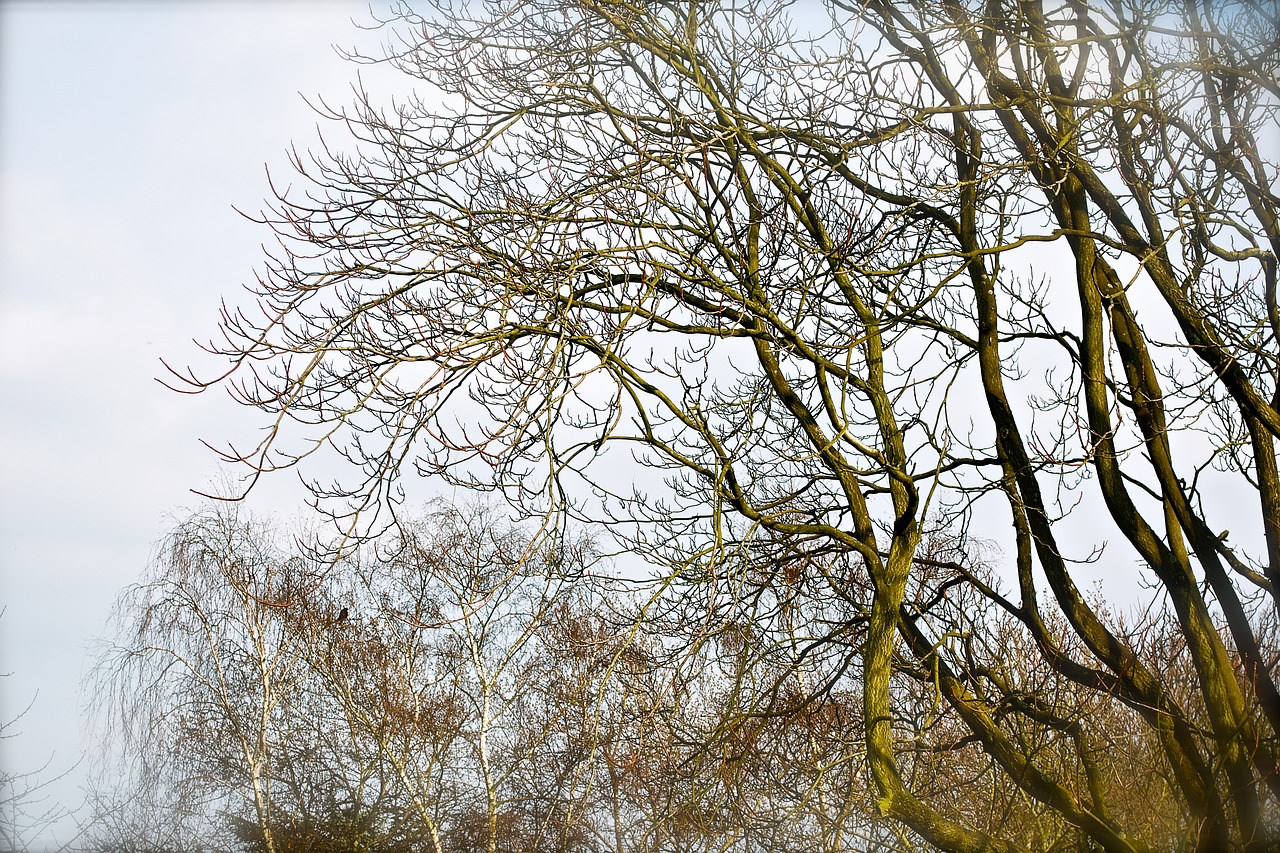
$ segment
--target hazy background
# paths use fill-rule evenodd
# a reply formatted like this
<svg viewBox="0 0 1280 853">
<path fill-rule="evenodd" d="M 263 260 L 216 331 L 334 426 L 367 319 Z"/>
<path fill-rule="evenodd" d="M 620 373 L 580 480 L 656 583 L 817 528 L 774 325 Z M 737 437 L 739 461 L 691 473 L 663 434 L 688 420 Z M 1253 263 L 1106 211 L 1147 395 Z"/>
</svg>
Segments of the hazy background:
<svg viewBox="0 0 1280 853">
<path fill-rule="evenodd" d="M 0 720 L 10 720 L 35 699 L 12 738 L 0 744 L 0 761 L 9 772 L 36 770 L 48 762 L 48 778 L 73 767 L 88 744 L 77 687 L 118 590 L 137 578 L 173 515 L 199 501 L 190 491 L 222 477 L 215 457 L 197 439 L 252 438 L 253 415 L 230 404 L 223 393 L 183 397 L 158 385 L 162 363 L 208 365 L 191 340 L 213 336 L 220 299 L 235 298 L 261 256 L 260 242 L 271 236 L 231 209 L 257 210 L 268 192 L 263 164 L 286 178 L 288 144 L 313 145 L 316 120 L 302 96 L 348 102 L 356 68 L 336 55 L 333 45 L 375 47 L 384 35 L 358 31 L 351 22 L 371 23 L 368 4 L 355 2 L 7 2 L 0 3 L 0 602 L 0 673 Z M 254 497 L 258 507 L 293 513 L 296 497 L 282 480 Z M 52 799 L 74 807 L 84 780 L 83 764 L 47 791 Z M 74 834 L 66 821 L 38 844 L 55 849 Z"/>
</svg>

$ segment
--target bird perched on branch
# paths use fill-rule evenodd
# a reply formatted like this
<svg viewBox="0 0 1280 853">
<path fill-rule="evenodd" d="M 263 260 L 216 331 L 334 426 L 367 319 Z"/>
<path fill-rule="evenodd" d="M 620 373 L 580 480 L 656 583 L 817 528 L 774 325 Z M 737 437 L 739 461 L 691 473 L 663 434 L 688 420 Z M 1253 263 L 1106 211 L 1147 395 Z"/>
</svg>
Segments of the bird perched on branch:
<svg viewBox="0 0 1280 853">
<path fill-rule="evenodd" d="M 341 622 L 347 620 L 349 615 L 349 611 L 347 607 L 343 606 L 341 609 L 337 617 L 337 622 Z"/>
</svg>

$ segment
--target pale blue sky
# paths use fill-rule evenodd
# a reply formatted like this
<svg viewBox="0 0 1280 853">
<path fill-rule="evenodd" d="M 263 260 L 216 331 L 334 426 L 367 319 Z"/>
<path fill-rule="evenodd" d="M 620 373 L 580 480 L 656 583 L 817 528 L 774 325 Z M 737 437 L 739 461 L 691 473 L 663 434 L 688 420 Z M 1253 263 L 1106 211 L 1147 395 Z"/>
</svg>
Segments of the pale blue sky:
<svg viewBox="0 0 1280 853">
<path fill-rule="evenodd" d="M 267 192 L 263 163 L 285 173 L 285 150 L 292 139 L 305 146 L 315 139 L 314 120 L 301 95 L 347 101 L 356 69 L 335 55 L 333 43 L 376 45 L 380 36 L 359 32 L 350 21 L 369 22 L 368 5 L 357 2 L 277 2 L 268 3 L 0 2 L 0 462 L 0 643 L 0 714 L 8 720 L 39 693 L 16 738 L 0 745 L 0 761 L 14 772 L 37 768 L 52 756 L 49 773 L 72 765 L 85 745 L 77 690 L 92 641 L 100 635 L 116 592 L 138 577 L 173 511 L 197 501 L 189 491 L 219 478 L 217 462 L 197 440 L 250 436 L 254 417 L 230 404 L 221 393 L 194 398 L 175 395 L 156 383 L 162 355 L 173 364 L 202 363 L 191 339 L 214 335 L 218 302 L 250 278 L 268 234 L 235 214 L 231 205 L 256 211 Z M 257 497 L 259 506 L 292 512 L 291 488 L 282 480 Z M 82 776 L 78 771 L 52 789 L 55 796 L 73 805 Z"/>
</svg>

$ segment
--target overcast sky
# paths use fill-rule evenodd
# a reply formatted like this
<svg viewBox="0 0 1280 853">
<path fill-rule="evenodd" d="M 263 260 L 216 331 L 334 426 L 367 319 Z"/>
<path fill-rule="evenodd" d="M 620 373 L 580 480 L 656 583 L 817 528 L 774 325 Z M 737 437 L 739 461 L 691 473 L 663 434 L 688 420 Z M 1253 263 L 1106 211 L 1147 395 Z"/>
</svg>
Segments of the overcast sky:
<svg viewBox="0 0 1280 853">
<path fill-rule="evenodd" d="M 86 746 L 78 688 L 93 640 L 102 635 L 112 600 L 146 567 L 151 547 L 181 508 L 198 502 L 189 490 L 219 479 L 217 460 L 197 440 L 249 436 L 253 419 L 218 393 L 195 398 L 176 395 L 158 384 L 161 356 L 174 365 L 203 364 L 191 339 L 213 336 L 219 302 L 251 277 L 267 233 L 236 215 L 233 206 L 256 211 L 267 192 L 264 163 L 284 175 L 286 146 L 314 142 L 315 121 L 302 96 L 349 100 L 356 69 L 336 55 L 332 45 L 376 45 L 382 36 L 360 32 L 351 22 L 369 23 L 368 4 L 353 2 L 196 3 L 16 2 L 0 2 L 0 434 L 0 640 L 0 719 L 11 719 L 35 697 L 31 712 L 14 728 L 21 733 L 0 746 L 0 760 L 10 772 L 36 769 L 52 758 L 47 775 L 71 766 Z M 292 512 L 294 496 L 281 484 L 257 497 L 259 507 Z M 83 777 L 76 771 L 51 791 L 72 806 Z"/>
</svg>

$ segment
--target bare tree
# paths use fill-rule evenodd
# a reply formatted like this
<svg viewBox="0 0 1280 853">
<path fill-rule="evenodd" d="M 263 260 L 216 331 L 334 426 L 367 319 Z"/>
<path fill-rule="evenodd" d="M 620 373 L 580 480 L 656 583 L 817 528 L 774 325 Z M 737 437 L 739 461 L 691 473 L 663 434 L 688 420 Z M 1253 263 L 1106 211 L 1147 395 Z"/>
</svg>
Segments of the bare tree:
<svg viewBox="0 0 1280 853">
<path fill-rule="evenodd" d="M 241 817 L 247 812 L 262 829 L 264 849 L 278 853 L 271 834 L 277 823 L 275 796 L 285 772 L 278 759 L 287 753 L 280 746 L 292 733 L 287 701 L 300 684 L 302 648 L 274 612 L 296 602 L 318 584 L 322 568 L 287 554 L 265 522 L 242 519 L 235 510 L 201 512 L 180 523 L 162 544 L 150 577 L 126 591 L 117 604 L 118 636 L 102 656 L 94 676 L 122 766 L 105 768 L 109 776 L 123 775 L 140 793 L 155 792 L 140 803 L 144 808 L 167 807 L 174 815 L 189 814 L 210 843 L 217 843 L 217 825 L 209 822 L 221 812 Z M 129 790 L 121 804 L 129 812 Z"/>
<path fill-rule="evenodd" d="M 541 636 L 549 610 L 561 596 L 566 572 L 578 571 L 589 552 L 583 544 L 550 552 L 532 544 L 526 535 L 484 507 L 446 507 L 403 526 L 396 536 L 380 539 L 362 560 L 347 567 L 346 600 L 364 600 L 347 623 L 329 626 L 299 610 L 300 623 L 333 635 L 310 640 L 309 664 L 318 678 L 311 706 L 333 704 L 353 736 L 372 745 L 383 765 L 377 774 L 396 778 L 403 801 L 433 850 L 543 850 L 533 842 L 546 803 L 519 786 L 532 764 L 542 759 L 557 716 L 554 709 L 538 703 L 544 689 L 559 680 Z M 311 597 L 330 613 L 339 610 L 330 584 L 329 600 Z"/>
<path fill-rule="evenodd" d="M 512 0 L 399 13 L 386 57 L 416 88 L 386 106 L 364 91 L 352 108 L 326 113 L 352 142 L 296 157 L 301 180 L 263 218 L 281 239 L 256 288 L 259 305 L 223 317 L 228 375 L 195 385 L 225 387 L 273 419 L 261 446 L 228 454 L 260 472 L 293 465 L 326 442 L 338 446 L 359 472 L 348 484 L 317 492 L 350 527 L 395 504 L 406 471 L 502 490 L 529 514 L 605 523 L 662 571 L 639 618 L 671 620 L 689 641 L 669 664 L 704 665 L 707 643 L 742 638 L 732 701 L 741 718 L 808 713 L 846 692 L 861 701 L 861 749 L 877 809 L 941 849 L 1008 850 L 1086 844 L 1119 851 L 1158 846 L 1264 849 L 1280 833 L 1274 614 L 1280 599 L 1280 382 L 1280 312 L 1277 308 L 1277 19 L 1268 3 L 831 1 L 823 14 L 772 0 L 726 3 Z M 1127 748 L 1127 726 L 1146 745 L 1168 835 L 1149 833 L 1100 759 Z M 1153 589 L 1151 618 L 1125 624 L 1082 587 L 1082 563 Z M 967 765 L 995 786 L 980 815 L 941 782 Z M 980 557 L 978 537 L 997 538 L 999 556 Z M 1034 659 L 1010 669 L 1011 649 Z"/>
<path fill-rule="evenodd" d="M 333 850 L 543 850 L 552 843 L 528 843 L 540 833 L 559 840 L 566 832 L 547 832 L 547 809 L 561 805 L 559 798 L 535 798 L 521 785 L 531 763 L 548 757 L 557 711 L 540 701 L 558 680 L 540 630 L 560 588 L 591 554 L 585 543 L 548 552 L 485 510 L 440 509 L 392 535 L 323 564 L 303 537 L 288 541 L 274 525 L 217 507 L 187 518 L 166 540 L 149 579 L 125 592 L 118 605 L 118 635 L 97 668 L 98 696 L 109 710 L 117 758 L 103 774 L 125 782 L 99 788 L 88 849 L 205 847 L 274 853 Z"/>
</svg>

